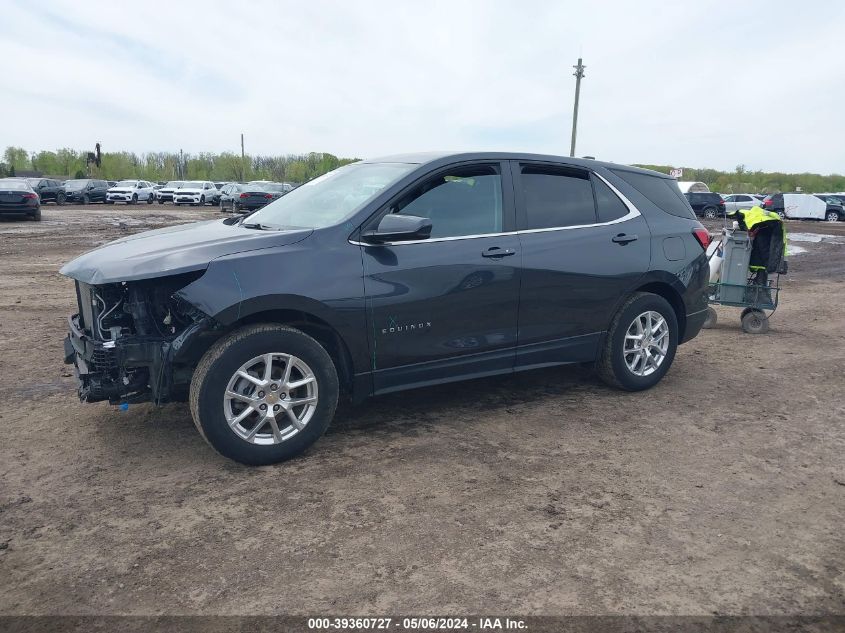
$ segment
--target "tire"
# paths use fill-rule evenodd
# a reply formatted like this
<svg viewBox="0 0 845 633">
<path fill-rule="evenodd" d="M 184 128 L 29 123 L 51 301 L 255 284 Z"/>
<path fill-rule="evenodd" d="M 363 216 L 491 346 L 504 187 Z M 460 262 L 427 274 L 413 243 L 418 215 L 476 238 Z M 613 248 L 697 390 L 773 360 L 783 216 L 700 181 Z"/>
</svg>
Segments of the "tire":
<svg viewBox="0 0 845 633">
<path fill-rule="evenodd" d="M 713 207 L 708 207 L 703 210 L 703 217 L 707 219 L 716 219 L 718 216 L 717 210 Z"/>
<path fill-rule="evenodd" d="M 204 195 L 201 195 L 199 203 L 199 206 L 204 206 L 206 201 Z"/>
<path fill-rule="evenodd" d="M 826 221 L 831 222 L 838 222 L 840 218 L 839 213 L 835 211 L 829 211 L 826 215 Z"/>
<path fill-rule="evenodd" d="M 90 203 L 90 198 L 88 194 L 84 194 L 82 198 L 82 204 L 85 205 L 89 205 Z"/>
<path fill-rule="evenodd" d="M 702 326 L 705 329 L 710 329 L 715 327 L 718 319 L 716 311 L 712 307 L 708 306 L 707 311 L 707 315 L 705 320 Z"/>
<path fill-rule="evenodd" d="M 159 199 L 158 202 L 161 206 L 162 205 L 164 204 L 164 200 L 163 199 Z"/>
<path fill-rule="evenodd" d="M 783 220 L 787 219 L 784 211 L 778 211 L 776 212 L 780 219 Z"/>
<path fill-rule="evenodd" d="M 762 310 L 748 308 L 742 313 L 741 322 L 743 331 L 750 334 L 764 334 L 769 331 L 769 321 L 765 314 Z"/>
<path fill-rule="evenodd" d="M 56 198 L 56 202 L 57 206 L 63 206 L 66 202 L 66 195 L 63 193 L 59 193 Z"/>
<path fill-rule="evenodd" d="M 35 221 L 40 222 L 42 218 L 42 213 L 40 208 L 39 208 L 30 216 L 33 221 Z"/>
<path fill-rule="evenodd" d="M 114 201 L 110 200 L 106 200 L 105 203 L 105 204 L 112 205 L 114 204 Z"/>
<path fill-rule="evenodd" d="M 600 378 L 610 386 L 629 391 L 637 391 L 651 388 L 661 380 L 672 364 L 678 343 L 678 331 L 677 318 L 672 307 L 664 298 L 651 293 L 637 292 L 627 299 L 614 317 L 605 338 L 596 365 L 596 370 Z M 624 353 L 629 328 L 634 328 L 636 322 L 645 314 L 657 313 L 666 325 L 666 330 L 663 336 L 669 338 L 657 367 L 650 367 L 643 353 L 639 352 Z M 643 375 L 639 375 L 629 367 L 627 357 L 640 357 L 639 369 L 644 365 L 651 370 Z M 650 344 L 647 351 L 651 353 L 652 348 Z"/>
<path fill-rule="evenodd" d="M 131 200 L 130 204 L 135 205 L 137 204 L 138 200 L 137 194 L 133 194 Z"/>
<path fill-rule="evenodd" d="M 234 213 L 238 213 L 240 208 L 239 203 L 235 201 L 233 201 L 232 204 L 232 212 Z"/>
<path fill-rule="evenodd" d="M 152 194 L 150 195 L 149 195 L 147 199 L 147 203 L 148 205 L 152 205 L 154 202 L 154 198 Z"/>
<path fill-rule="evenodd" d="M 219 202 L 219 210 L 221 213 L 225 213 L 226 210 L 223 202 L 222 199 Z"/>
<path fill-rule="evenodd" d="M 216 342 L 203 356 L 194 373 L 190 388 L 190 407 L 195 425 L 203 437 L 221 455 L 246 465 L 266 465 L 288 460 L 302 453 L 322 436 L 334 416 L 339 393 L 339 385 L 335 365 L 326 350 L 315 340 L 299 330 L 279 324 L 266 323 L 244 327 Z M 260 359 L 269 353 L 277 355 L 272 365 L 274 373 L 285 371 L 287 366 L 276 366 L 276 359 L 291 355 L 308 368 L 313 379 L 307 386 L 297 388 L 308 390 L 317 401 L 312 405 L 304 404 L 299 415 L 309 416 L 298 430 L 284 413 L 278 413 L 280 434 L 290 432 L 289 436 L 282 437 L 275 434 L 269 422 L 255 423 L 262 413 L 253 407 L 244 407 L 239 413 L 252 409 L 243 423 L 253 428 L 261 427 L 256 436 L 263 444 L 250 441 L 238 433 L 249 433 L 236 422 L 230 426 L 226 415 L 235 416 L 234 406 L 243 406 L 240 398 L 226 398 L 230 384 L 235 392 L 243 394 L 250 393 L 251 402 L 265 402 L 257 399 L 257 393 L 266 393 L 270 397 L 271 391 L 259 392 L 260 387 L 238 377 L 238 370 Z M 288 393 L 278 388 L 277 395 L 275 409 L 281 406 Z M 295 375 L 300 381 L 307 372 L 301 372 Z M 294 396 L 291 390 L 290 397 L 302 398 L 302 392 Z"/>
</svg>

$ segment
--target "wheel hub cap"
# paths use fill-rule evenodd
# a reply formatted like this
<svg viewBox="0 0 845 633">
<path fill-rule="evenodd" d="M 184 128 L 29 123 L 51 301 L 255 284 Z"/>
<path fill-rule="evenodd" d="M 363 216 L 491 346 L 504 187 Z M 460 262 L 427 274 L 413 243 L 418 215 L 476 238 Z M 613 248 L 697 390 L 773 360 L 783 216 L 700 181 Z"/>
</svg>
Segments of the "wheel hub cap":
<svg viewBox="0 0 845 633">
<path fill-rule="evenodd" d="M 267 353 L 249 360 L 238 369 L 229 380 L 223 400 L 224 414 L 232 431 L 242 439 L 253 444 L 278 444 L 292 437 L 304 429 L 315 413 L 318 400 L 318 387 L 316 378 L 310 367 L 302 360 L 292 355 L 281 353 Z"/>
<path fill-rule="evenodd" d="M 669 344 L 669 327 L 665 317 L 654 311 L 649 311 L 641 314 L 635 318 L 626 331 L 623 349 L 623 355 L 626 365 L 631 372 L 638 376 L 647 376 L 655 372 L 662 364 L 666 356 Z"/>
</svg>

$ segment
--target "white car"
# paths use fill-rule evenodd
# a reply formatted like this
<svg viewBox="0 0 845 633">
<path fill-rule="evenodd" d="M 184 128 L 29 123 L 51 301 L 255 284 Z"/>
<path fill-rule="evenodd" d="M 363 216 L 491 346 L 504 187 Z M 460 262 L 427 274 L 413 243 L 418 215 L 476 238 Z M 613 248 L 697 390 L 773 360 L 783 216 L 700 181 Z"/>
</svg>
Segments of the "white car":
<svg viewBox="0 0 845 633">
<path fill-rule="evenodd" d="M 755 206 L 761 206 L 762 204 L 761 200 L 752 194 L 732 194 L 725 197 L 724 198 L 726 214 L 730 214 L 738 210 L 745 210 L 750 209 Z"/>
<path fill-rule="evenodd" d="M 213 182 L 207 181 L 186 181 L 178 188 L 173 192 L 173 201 L 177 206 L 183 204 L 199 205 L 212 204 L 218 199 L 219 193 Z"/>
<path fill-rule="evenodd" d="M 108 189 L 106 197 L 106 203 L 111 204 L 118 202 L 123 202 L 127 204 L 136 204 L 140 201 L 144 201 L 151 205 L 154 200 L 154 185 L 148 181 L 138 180 L 124 180 L 118 182 L 112 187 Z"/>
</svg>

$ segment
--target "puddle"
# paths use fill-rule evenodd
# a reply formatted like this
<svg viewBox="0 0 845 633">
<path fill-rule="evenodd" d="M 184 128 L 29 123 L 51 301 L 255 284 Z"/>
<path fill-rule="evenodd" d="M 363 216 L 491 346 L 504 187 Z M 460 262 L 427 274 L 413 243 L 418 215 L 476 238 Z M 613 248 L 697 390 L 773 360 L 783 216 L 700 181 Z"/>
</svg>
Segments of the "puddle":
<svg viewBox="0 0 845 633">
<path fill-rule="evenodd" d="M 791 256 L 796 255 L 807 252 L 807 249 L 803 247 L 795 245 L 787 245 L 787 256 Z"/>
<path fill-rule="evenodd" d="M 816 243 L 825 242 L 835 244 L 843 244 L 842 236 L 838 236 L 829 234 L 803 233 L 799 232 L 793 233 L 789 232 L 787 236 L 788 241 L 793 242 L 805 242 Z"/>
</svg>

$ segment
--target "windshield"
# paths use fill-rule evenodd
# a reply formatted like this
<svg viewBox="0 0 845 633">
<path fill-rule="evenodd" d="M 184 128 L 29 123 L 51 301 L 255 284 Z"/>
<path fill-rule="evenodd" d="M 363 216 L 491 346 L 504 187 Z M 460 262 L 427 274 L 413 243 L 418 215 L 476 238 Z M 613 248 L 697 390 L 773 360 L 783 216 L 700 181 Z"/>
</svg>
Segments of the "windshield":
<svg viewBox="0 0 845 633">
<path fill-rule="evenodd" d="M 132 180 L 125 180 L 117 182 L 114 186 L 117 187 L 130 187 L 128 188 L 134 187 L 138 181 Z"/>
<path fill-rule="evenodd" d="M 179 188 L 179 187 L 183 186 L 183 181 L 169 181 L 165 186 L 165 187 L 170 188 Z"/>
<path fill-rule="evenodd" d="M 73 190 L 80 189 L 84 188 L 89 181 L 84 179 L 75 179 L 66 181 L 64 186 L 66 190 Z"/>
<path fill-rule="evenodd" d="M 264 190 L 270 192 L 284 192 L 285 190 L 284 185 L 280 184 L 273 183 L 269 183 L 264 185 Z"/>
<path fill-rule="evenodd" d="M 194 189 L 202 189 L 204 183 L 196 181 L 189 181 L 181 184 L 179 188 Z"/>
<path fill-rule="evenodd" d="M 320 228 L 341 222 L 384 189 L 415 168 L 416 164 L 390 163 L 355 163 L 337 169 L 306 183 L 264 207 L 249 217 L 249 222 L 275 227 Z"/>
</svg>

